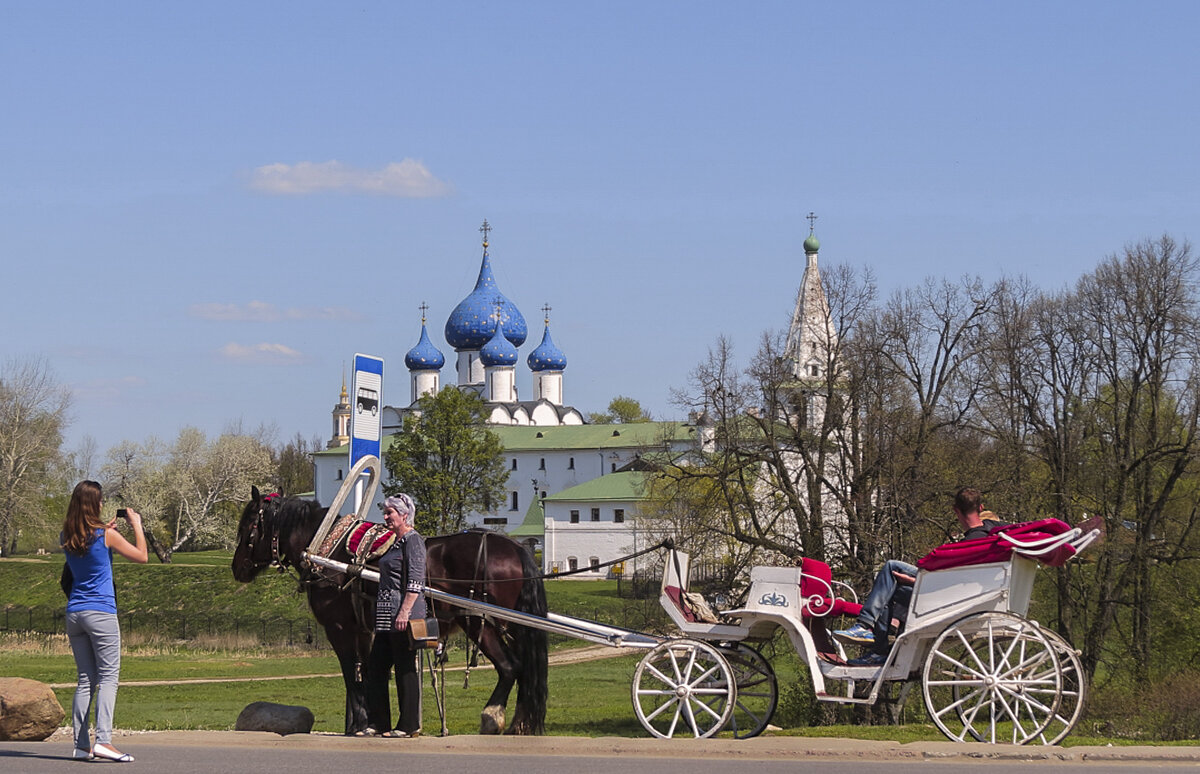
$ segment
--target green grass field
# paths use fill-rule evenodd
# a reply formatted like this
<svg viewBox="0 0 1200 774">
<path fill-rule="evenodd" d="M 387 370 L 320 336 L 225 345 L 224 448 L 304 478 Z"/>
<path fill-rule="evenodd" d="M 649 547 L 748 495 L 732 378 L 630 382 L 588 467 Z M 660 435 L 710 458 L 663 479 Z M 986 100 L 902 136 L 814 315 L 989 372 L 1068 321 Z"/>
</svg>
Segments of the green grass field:
<svg viewBox="0 0 1200 774">
<path fill-rule="evenodd" d="M 242 585 L 231 579 L 228 552 L 177 554 L 172 565 L 116 563 L 119 605 L 150 624 L 123 633 L 122 683 L 116 710 L 116 725 L 126 729 L 232 729 L 240 710 L 255 700 L 304 705 L 314 711 L 316 731 L 340 733 L 343 729 L 344 691 L 335 657 L 330 649 L 304 645 L 262 644 L 254 631 L 195 632 L 183 638 L 174 623 L 154 626 L 155 617 L 181 613 L 194 620 L 311 619 L 293 576 L 267 572 L 252 584 Z M 547 734 L 646 736 L 634 713 L 630 694 L 633 675 L 641 650 L 613 658 L 551 666 Z M 778 676 L 781 699 L 776 719 L 780 734 L 908 741 L 942 739 L 923 713 L 915 691 L 903 725 L 808 725 L 814 700 L 798 662 L 787 643 L 777 643 L 769 658 Z M 648 631 L 664 631 L 665 618 L 656 601 L 619 598 L 615 582 L 548 581 L 547 600 L 552 611 Z M 60 685 L 54 692 L 67 710 L 74 692 L 74 664 L 64 635 L 14 633 L 0 630 L 0 676 L 20 676 Z M 0 587 L 5 590 L 4 609 L 44 608 L 61 612 L 64 602 L 58 583 L 61 555 L 26 560 L 0 559 Z M 447 722 L 451 734 L 477 733 L 480 710 L 495 684 L 495 673 L 485 668 L 472 671 L 469 688 L 463 688 L 465 653 L 455 648 L 446 675 Z M 424 729 L 431 733 L 440 728 L 427 674 Z M 577 641 L 551 636 L 554 651 L 580 646 Z M 1110 741 L 1074 734 L 1067 744 L 1104 744 Z M 146 681 L 172 681 L 152 686 Z"/>
</svg>

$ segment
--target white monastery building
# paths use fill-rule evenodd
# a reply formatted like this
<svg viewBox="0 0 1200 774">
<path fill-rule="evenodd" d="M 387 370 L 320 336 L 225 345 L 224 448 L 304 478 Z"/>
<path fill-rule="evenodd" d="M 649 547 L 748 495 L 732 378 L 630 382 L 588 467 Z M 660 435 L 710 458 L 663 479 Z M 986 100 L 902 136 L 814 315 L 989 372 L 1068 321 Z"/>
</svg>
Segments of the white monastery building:
<svg viewBox="0 0 1200 774">
<path fill-rule="evenodd" d="M 531 400 L 518 399 L 518 348 L 526 343 L 528 331 L 523 313 L 497 287 L 488 250 L 488 224 L 485 220 L 482 262 L 474 289 L 453 309 L 444 326 L 445 341 L 455 350 L 456 387 L 481 394 L 489 411 L 488 426 L 501 440 L 509 473 L 505 502 L 491 512 L 470 514 L 469 525 L 502 531 L 540 551 L 545 572 L 593 567 L 646 547 L 638 532 L 639 503 L 645 499 L 645 455 L 677 456 L 713 443 L 711 431 L 700 421 L 590 425 L 580 411 L 564 403 L 564 375 L 568 360 L 551 338 L 547 306 L 541 342 L 524 359 L 532 381 Z M 441 374 L 447 359 L 429 339 L 424 308 L 418 341 L 403 358 L 408 374 L 408 404 L 383 406 L 382 455 L 387 451 L 420 396 L 442 389 Z M 804 242 L 808 260 L 789 334 L 789 355 L 795 359 L 798 378 L 819 364 L 811 346 L 820 325 L 827 325 L 828 312 L 816 265 L 817 239 L 812 235 Z M 326 449 L 314 454 L 316 500 L 331 503 L 349 469 L 348 451 L 351 404 L 344 382 L 332 414 L 333 434 Z M 601 569 L 580 576 L 605 577 L 611 570 Z M 382 486 L 374 504 L 382 503 Z"/>
</svg>

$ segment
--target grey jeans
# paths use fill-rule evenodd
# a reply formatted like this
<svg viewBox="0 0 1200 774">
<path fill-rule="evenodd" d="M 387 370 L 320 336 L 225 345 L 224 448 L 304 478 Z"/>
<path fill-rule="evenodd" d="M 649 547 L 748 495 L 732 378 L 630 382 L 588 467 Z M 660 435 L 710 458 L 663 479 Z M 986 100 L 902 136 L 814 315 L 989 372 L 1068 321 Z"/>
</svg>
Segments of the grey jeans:
<svg viewBox="0 0 1200 774">
<path fill-rule="evenodd" d="M 95 705 L 97 743 L 110 744 L 112 736 L 113 714 L 119 679 L 121 650 L 119 622 L 116 614 L 97 611 L 78 611 L 67 613 L 66 630 L 76 663 L 78 675 L 78 683 L 72 706 L 72 718 L 76 750 L 91 750 L 89 719 L 91 707 Z"/>
</svg>

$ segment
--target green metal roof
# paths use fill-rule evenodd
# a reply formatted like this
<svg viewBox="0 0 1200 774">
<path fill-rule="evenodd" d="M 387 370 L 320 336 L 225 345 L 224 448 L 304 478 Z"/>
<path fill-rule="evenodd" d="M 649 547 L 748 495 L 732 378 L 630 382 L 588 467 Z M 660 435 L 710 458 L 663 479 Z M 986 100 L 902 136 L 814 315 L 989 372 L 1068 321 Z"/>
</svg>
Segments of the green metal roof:
<svg viewBox="0 0 1200 774">
<path fill-rule="evenodd" d="M 678 442 L 695 438 L 695 427 L 676 422 L 647 422 L 643 423 L 541 427 L 537 426 L 488 426 L 499 437 L 506 451 L 514 452 L 521 451 L 647 447 L 661 446 L 664 441 Z"/>
<path fill-rule="evenodd" d="M 544 510 L 540 500 L 535 498 L 527 510 L 522 524 L 507 532 L 510 537 L 544 537 Z"/>
<path fill-rule="evenodd" d="M 576 449 L 647 448 L 661 447 L 665 441 L 675 443 L 694 440 L 697 436 L 695 427 L 681 422 L 644 422 L 644 423 L 561 426 L 525 426 L 487 425 L 488 429 L 498 435 L 505 452 L 548 451 Z M 347 445 L 315 452 L 314 456 L 345 456 L 348 451 Z M 381 455 L 386 453 L 395 434 L 383 436 L 381 447 Z"/>
<path fill-rule="evenodd" d="M 576 486 L 565 489 L 543 499 L 553 502 L 624 501 L 645 499 L 645 486 L 650 474 L 640 471 L 631 471 L 607 474 Z"/>
</svg>

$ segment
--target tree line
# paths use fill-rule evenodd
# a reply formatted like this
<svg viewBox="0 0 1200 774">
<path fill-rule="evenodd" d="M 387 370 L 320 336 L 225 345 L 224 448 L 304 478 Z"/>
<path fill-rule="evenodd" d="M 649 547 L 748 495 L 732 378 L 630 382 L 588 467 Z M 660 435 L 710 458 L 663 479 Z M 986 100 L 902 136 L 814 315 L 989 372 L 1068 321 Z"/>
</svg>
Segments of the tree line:
<svg viewBox="0 0 1200 774">
<path fill-rule="evenodd" d="M 849 578 L 868 578 L 884 558 L 915 559 L 953 535 L 950 495 L 962 484 L 984 491 L 985 505 L 1010 522 L 1052 515 L 1074 525 L 1090 515 L 1102 518 L 1107 538 L 1077 562 L 1053 571 L 1052 593 L 1037 600 L 1045 621 L 1081 648 L 1088 673 L 1126 671 L 1141 681 L 1197 662 L 1197 633 L 1192 607 L 1200 548 L 1197 525 L 1200 317 L 1197 260 L 1189 244 L 1164 236 L 1130 245 L 1104 259 L 1071 287 L 1047 292 L 1024 280 L 932 279 L 880 299 L 870 271 L 835 265 L 822 276 L 829 306 L 825 333 L 808 353 L 789 352 L 782 334 L 765 334 L 745 366 L 736 361 L 732 341 L 719 339 L 674 397 L 677 404 L 705 422 L 712 440 L 704 449 L 665 469 L 653 485 L 657 528 L 683 535 L 697 550 L 726 555 L 731 576 L 765 556 L 824 558 Z M 798 370 L 797 357 L 820 366 Z"/>
<path fill-rule="evenodd" d="M 194 427 L 184 427 L 171 443 L 152 437 L 142 441 L 121 441 L 98 459 L 94 441 L 86 437 L 78 449 L 67 451 L 62 446 L 72 400 L 68 389 L 59 383 L 46 359 L 35 357 L 8 361 L 0 371 L 0 556 L 10 556 L 21 548 L 54 550 L 71 489 L 78 480 L 94 477 L 104 485 L 106 508 L 135 507 L 143 516 L 148 544 L 161 561 L 169 563 L 174 552 L 230 546 L 239 514 L 253 484 L 294 495 L 313 490 L 313 470 L 310 454 L 322 448 L 319 439 L 306 440 L 299 434 L 282 445 L 273 441 L 274 430 L 261 427 L 249 433 L 235 424 L 213 439 Z"/>
</svg>

